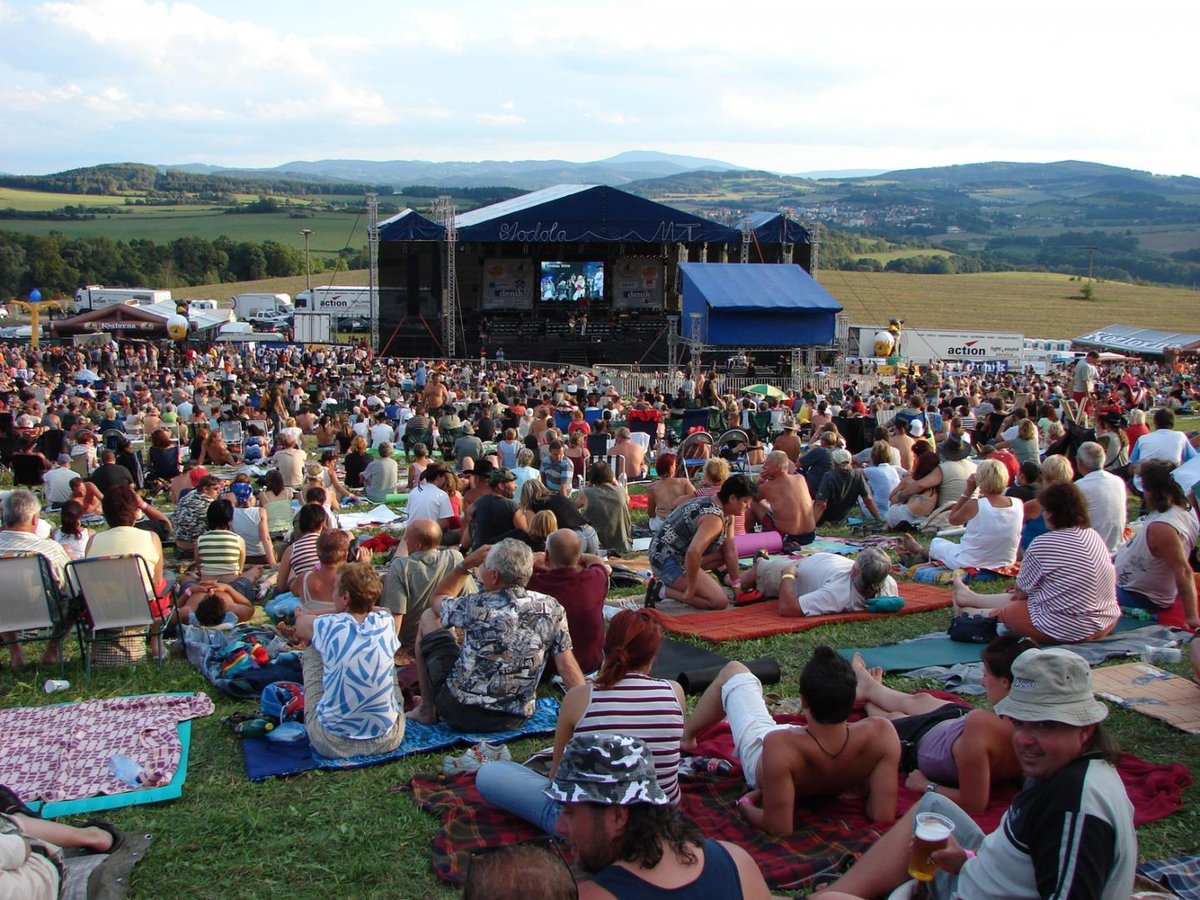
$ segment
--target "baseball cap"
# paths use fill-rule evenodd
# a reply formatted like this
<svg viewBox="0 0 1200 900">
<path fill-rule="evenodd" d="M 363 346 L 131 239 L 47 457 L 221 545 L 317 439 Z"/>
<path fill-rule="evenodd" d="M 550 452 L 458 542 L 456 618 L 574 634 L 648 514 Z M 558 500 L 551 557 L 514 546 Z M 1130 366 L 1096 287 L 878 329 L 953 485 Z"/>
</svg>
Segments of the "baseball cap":
<svg viewBox="0 0 1200 900">
<path fill-rule="evenodd" d="M 1012 664 L 1012 681 L 1009 694 L 994 705 L 996 714 L 1023 721 L 1051 721 L 1077 726 L 1085 726 L 1100 723 L 1108 716 L 1108 708 L 1094 698 L 1089 666 L 1078 654 L 1062 648 L 1026 649 Z"/>
<path fill-rule="evenodd" d="M 652 753 L 641 739 L 628 736 L 598 733 L 576 734 L 566 745 L 555 777 L 544 791 L 547 797 L 561 803 L 592 803 L 606 805 L 626 805 L 641 803 L 657 806 L 667 805 L 670 801 L 657 784 Z"/>
<path fill-rule="evenodd" d="M 852 457 L 849 451 L 843 448 L 838 448 L 831 451 L 830 455 L 832 465 L 837 466 L 846 466 L 851 464 Z"/>
<path fill-rule="evenodd" d="M 506 482 L 515 482 L 517 479 L 514 473 L 509 468 L 500 468 L 492 471 L 488 477 L 489 485 L 497 485 Z"/>
<path fill-rule="evenodd" d="M 58 463 L 63 463 L 70 464 L 72 461 L 72 457 L 68 454 L 63 453 L 58 455 L 57 460 Z"/>
<path fill-rule="evenodd" d="M 924 423 L 919 419 L 912 419 L 909 424 L 908 431 L 911 436 L 915 438 L 923 437 L 925 429 L 924 428 Z"/>
<path fill-rule="evenodd" d="M 198 485 L 201 479 L 208 475 L 208 470 L 202 467 L 193 468 L 189 473 L 190 480 L 194 488 Z"/>
</svg>

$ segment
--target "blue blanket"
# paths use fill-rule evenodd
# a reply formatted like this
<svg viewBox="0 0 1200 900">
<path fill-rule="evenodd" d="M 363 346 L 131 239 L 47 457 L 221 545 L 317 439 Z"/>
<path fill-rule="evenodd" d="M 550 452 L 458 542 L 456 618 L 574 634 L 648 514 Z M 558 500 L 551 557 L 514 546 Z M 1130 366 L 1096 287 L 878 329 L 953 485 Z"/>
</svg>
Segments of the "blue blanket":
<svg viewBox="0 0 1200 900">
<path fill-rule="evenodd" d="M 247 774 L 251 781 L 260 781 L 273 777 L 284 777 L 315 769 L 353 769 L 381 764 L 412 754 L 442 749 L 458 745 L 472 745 L 481 741 L 500 743 L 538 734 L 552 733 L 556 728 L 559 706 L 558 700 L 543 697 L 537 701 L 535 712 L 519 730 L 481 734 L 466 734 L 454 731 L 442 723 L 425 725 L 411 721 L 406 723 L 404 741 L 391 753 L 331 759 L 317 755 L 308 743 L 288 744 L 262 739 L 243 739 L 243 747 Z"/>
</svg>

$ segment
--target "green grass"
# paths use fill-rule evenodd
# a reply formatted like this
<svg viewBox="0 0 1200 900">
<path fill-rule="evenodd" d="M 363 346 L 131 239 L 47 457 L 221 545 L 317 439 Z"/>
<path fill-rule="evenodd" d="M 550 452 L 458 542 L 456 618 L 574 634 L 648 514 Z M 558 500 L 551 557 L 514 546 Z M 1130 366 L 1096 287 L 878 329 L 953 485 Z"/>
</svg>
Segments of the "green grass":
<svg viewBox="0 0 1200 900">
<path fill-rule="evenodd" d="M 302 249 L 305 241 L 299 232 L 305 228 L 312 229 L 311 250 L 314 254 L 334 254 L 347 246 L 358 248 L 366 245 L 366 216 L 350 212 L 318 211 L 299 213 L 297 218 L 286 212 L 269 213 L 226 214 L 219 207 L 186 206 L 182 207 L 131 207 L 133 211 L 114 214 L 98 214 L 94 220 L 70 221 L 49 221 L 12 219 L 0 220 L 0 230 L 37 235 L 59 232 L 70 237 L 106 237 L 116 241 L 146 239 L 163 244 L 180 237 L 193 237 L 211 240 L 221 236 L 237 241 L 276 241 Z"/>
<path fill-rule="evenodd" d="M 51 211 L 67 206 L 86 207 L 109 206 L 124 206 L 126 195 L 97 195 L 62 193 L 28 190 L 0 186 L 0 208 L 11 208 L 24 211 Z"/>
<path fill-rule="evenodd" d="M 917 248 L 903 248 L 886 251 L 869 253 L 853 254 L 854 259 L 865 258 L 874 259 L 885 265 L 892 260 L 903 258 L 918 257 L 938 257 L 955 255 L 952 251 L 928 248 Z"/>
<path fill-rule="evenodd" d="M 146 858 L 133 870 L 130 897 L 269 897 L 285 894 L 404 898 L 450 898 L 458 894 L 435 881 L 429 865 L 430 843 L 439 822 L 419 811 L 401 788 L 414 774 L 440 771 L 441 754 L 418 755 L 383 766 L 339 773 L 307 773 L 288 779 L 255 784 L 246 779 L 238 740 L 219 722 L 222 717 L 251 706 L 219 695 L 184 661 L 171 659 L 161 675 L 151 664 L 84 677 L 75 644 L 70 645 L 67 676 L 73 685 L 67 692 L 48 696 L 40 688 L 46 678 L 58 677 L 56 666 L 0 670 L 0 693 L 6 706 L 38 706 L 59 702 L 161 691 L 204 691 L 214 698 L 216 714 L 193 722 L 192 755 L 183 797 L 175 802 L 116 810 L 106 815 L 121 829 L 149 831 L 156 837 Z M 826 626 L 806 632 L 716 645 L 713 649 L 734 660 L 773 656 L 781 663 L 782 681 L 769 690 L 784 697 L 797 697 L 800 672 L 814 646 L 823 643 L 838 647 L 879 645 L 946 628 L 948 613 L 941 611 Z M 1108 725 L 1124 747 L 1153 762 L 1200 767 L 1200 742 L 1194 737 L 1137 713 L 1114 709 Z M 1185 791 L 1183 811 L 1138 829 L 1140 860 L 1195 852 L 1200 831 L 1200 787 Z M 551 742 L 547 735 L 510 745 L 518 760 Z M 888 677 L 888 684 L 908 691 L 925 686 L 904 678 Z M 613 593 L 630 596 L 642 593 L 634 587 Z M 1187 665 L 1166 667 L 1185 676 Z M 37 647 L 29 647 L 28 657 L 36 659 Z M 999 582 L 982 589 L 1001 590 Z M 828 532 L 845 537 L 844 528 Z"/>
</svg>

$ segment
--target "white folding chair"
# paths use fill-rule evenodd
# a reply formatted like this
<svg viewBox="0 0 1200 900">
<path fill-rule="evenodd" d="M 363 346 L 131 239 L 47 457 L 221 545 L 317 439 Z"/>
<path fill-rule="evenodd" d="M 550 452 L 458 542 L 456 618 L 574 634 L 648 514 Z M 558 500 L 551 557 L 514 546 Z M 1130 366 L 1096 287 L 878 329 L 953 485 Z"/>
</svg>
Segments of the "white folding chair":
<svg viewBox="0 0 1200 900">
<path fill-rule="evenodd" d="M 57 655 L 60 673 L 64 672 L 64 659 L 61 639 L 65 636 L 71 625 L 70 606 L 65 603 L 56 583 L 47 558 L 35 552 L 0 558 L 0 584 L 4 584 L 3 601 L 0 605 L 0 634 L 9 634 L 4 644 L 19 644 L 48 641 L 57 642 Z"/>
<path fill-rule="evenodd" d="M 67 565 L 68 582 L 77 588 L 84 614 L 79 617 L 78 634 L 86 672 L 90 674 L 96 652 L 103 645 L 109 645 L 110 652 L 102 658 L 105 663 L 132 662 L 144 655 L 144 641 L 161 638 L 172 622 L 178 619 L 178 610 L 172 595 L 168 615 L 159 618 L 152 607 L 155 601 L 151 571 L 144 557 L 134 555 L 78 559 Z M 164 655 L 160 652 L 155 654 L 161 670 Z"/>
</svg>

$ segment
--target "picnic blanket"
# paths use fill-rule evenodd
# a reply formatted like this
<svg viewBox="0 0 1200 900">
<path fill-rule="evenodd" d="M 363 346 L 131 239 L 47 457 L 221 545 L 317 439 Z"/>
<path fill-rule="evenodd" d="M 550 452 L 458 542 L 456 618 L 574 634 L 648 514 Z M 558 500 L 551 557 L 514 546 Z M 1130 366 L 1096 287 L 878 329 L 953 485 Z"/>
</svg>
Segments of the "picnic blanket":
<svg viewBox="0 0 1200 900">
<path fill-rule="evenodd" d="M 958 570 L 951 570 L 940 563 L 932 561 L 901 569 L 903 573 L 916 582 L 924 584 L 950 585 L 956 572 L 962 572 L 964 583 L 983 582 L 1015 578 L 1020 572 L 1020 562 L 997 569 L 982 569 L 971 567 Z"/>
<path fill-rule="evenodd" d="M 816 616 L 790 618 L 782 616 L 775 601 L 768 601 L 716 611 L 693 611 L 674 615 L 659 608 L 656 612 L 658 621 L 664 629 L 672 633 L 689 635 L 711 642 L 753 639 L 777 634 L 801 632 L 827 624 L 869 620 L 882 615 L 863 611 Z M 927 585 L 904 584 L 900 589 L 905 602 L 903 609 L 890 615 L 906 615 L 950 607 L 951 592 Z"/>
<path fill-rule="evenodd" d="M 648 494 L 631 494 L 628 496 L 629 504 L 630 510 L 637 510 L 648 511 Z"/>
<path fill-rule="evenodd" d="M 306 741 L 294 744 L 246 737 L 242 742 L 247 775 L 251 781 L 262 781 L 268 778 L 289 776 L 316 769 L 335 770 L 360 768 L 377 765 L 417 753 L 432 751 L 458 745 L 471 745 L 485 740 L 494 743 L 506 742 L 531 735 L 552 733 L 556 727 L 559 703 L 553 698 L 542 698 L 537 701 L 534 714 L 517 730 L 479 734 L 467 734 L 454 731 L 444 724 L 426 725 L 411 720 L 406 723 L 404 739 L 398 747 L 389 753 L 339 758 L 329 758 L 318 755 Z"/>
<path fill-rule="evenodd" d="M 740 776 L 731 775 L 709 780 L 681 780 L 681 812 L 696 823 L 705 836 L 736 843 L 751 853 L 773 891 L 796 890 L 822 871 L 843 866 L 877 840 L 882 830 L 867 818 L 863 798 L 806 798 L 796 807 L 795 832 L 786 838 L 777 838 L 751 828 L 736 811 L 736 800 L 748 790 Z M 463 881 L 471 850 L 514 843 L 537 835 L 535 827 L 483 802 L 471 775 L 451 777 L 419 775 L 410 780 L 407 786 L 419 808 L 438 817 L 442 823 L 432 842 L 431 865 L 438 878 L 451 884 Z M 1134 806 L 1137 825 L 1164 817 L 1182 808 L 1182 792 L 1192 781 L 1182 765 L 1157 766 L 1126 754 L 1118 767 Z M 701 733 L 698 753 L 732 759 L 732 742 L 727 725 L 723 723 Z M 976 819 L 986 831 L 994 830 L 1016 792 L 1016 787 L 994 792 L 989 807 Z M 898 813 L 920 800 L 920 794 L 900 787 Z M 780 723 L 802 724 L 802 716 L 777 716 Z"/>
<path fill-rule="evenodd" d="M 1132 662 L 1094 670 L 1092 674 L 1093 688 L 1098 696 L 1119 704 L 1122 708 L 1129 709 L 1160 720 L 1190 734 L 1200 734 L 1200 685 L 1144 662 Z"/>
<path fill-rule="evenodd" d="M 729 659 L 704 648 L 671 639 L 663 639 L 650 674 L 655 677 L 678 681 L 687 694 L 702 693 L 715 679 Z M 780 673 L 778 662 L 772 658 L 762 658 L 745 662 L 750 671 L 765 685 L 779 683 Z"/>
<path fill-rule="evenodd" d="M 44 814 L 50 816 L 171 799 L 180 796 L 187 763 L 186 745 L 179 726 L 191 719 L 209 715 L 215 710 L 211 699 L 203 693 L 187 694 L 159 694 L 92 700 L 47 706 L 0 709 L 0 783 L 10 787 L 25 803 L 47 802 Z M 145 772 L 143 786 L 131 788 L 110 772 L 110 759 L 115 755 L 128 756 Z"/>
<path fill-rule="evenodd" d="M 247 623 L 228 628 L 212 628 L 183 624 L 181 632 L 188 660 L 212 684 L 224 693 L 239 699 L 257 699 L 266 685 L 279 681 L 303 682 L 303 674 L 298 652 L 291 650 L 287 642 L 271 628 Z M 260 662 L 243 652 L 253 645 L 263 646 L 267 654 L 267 662 Z"/>
<path fill-rule="evenodd" d="M 1200 900 L 1200 856 L 1180 856 L 1158 861 L 1150 861 L 1140 864 L 1137 868 L 1138 873 L 1158 885 L 1164 886 L 1182 900 Z"/>
<path fill-rule="evenodd" d="M 948 667 L 979 662 L 986 644 L 976 644 L 951 640 L 943 630 L 907 640 L 875 647 L 855 647 L 839 649 L 839 654 L 848 659 L 860 652 L 867 667 L 881 667 L 886 672 L 903 672 L 932 667 Z M 1066 647 L 1081 653 L 1091 664 L 1098 654 L 1098 661 L 1123 656 L 1147 643 L 1162 645 L 1178 637 L 1173 631 L 1122 617 L 1111 635 L 1105 638 Z"/>
</svg>

